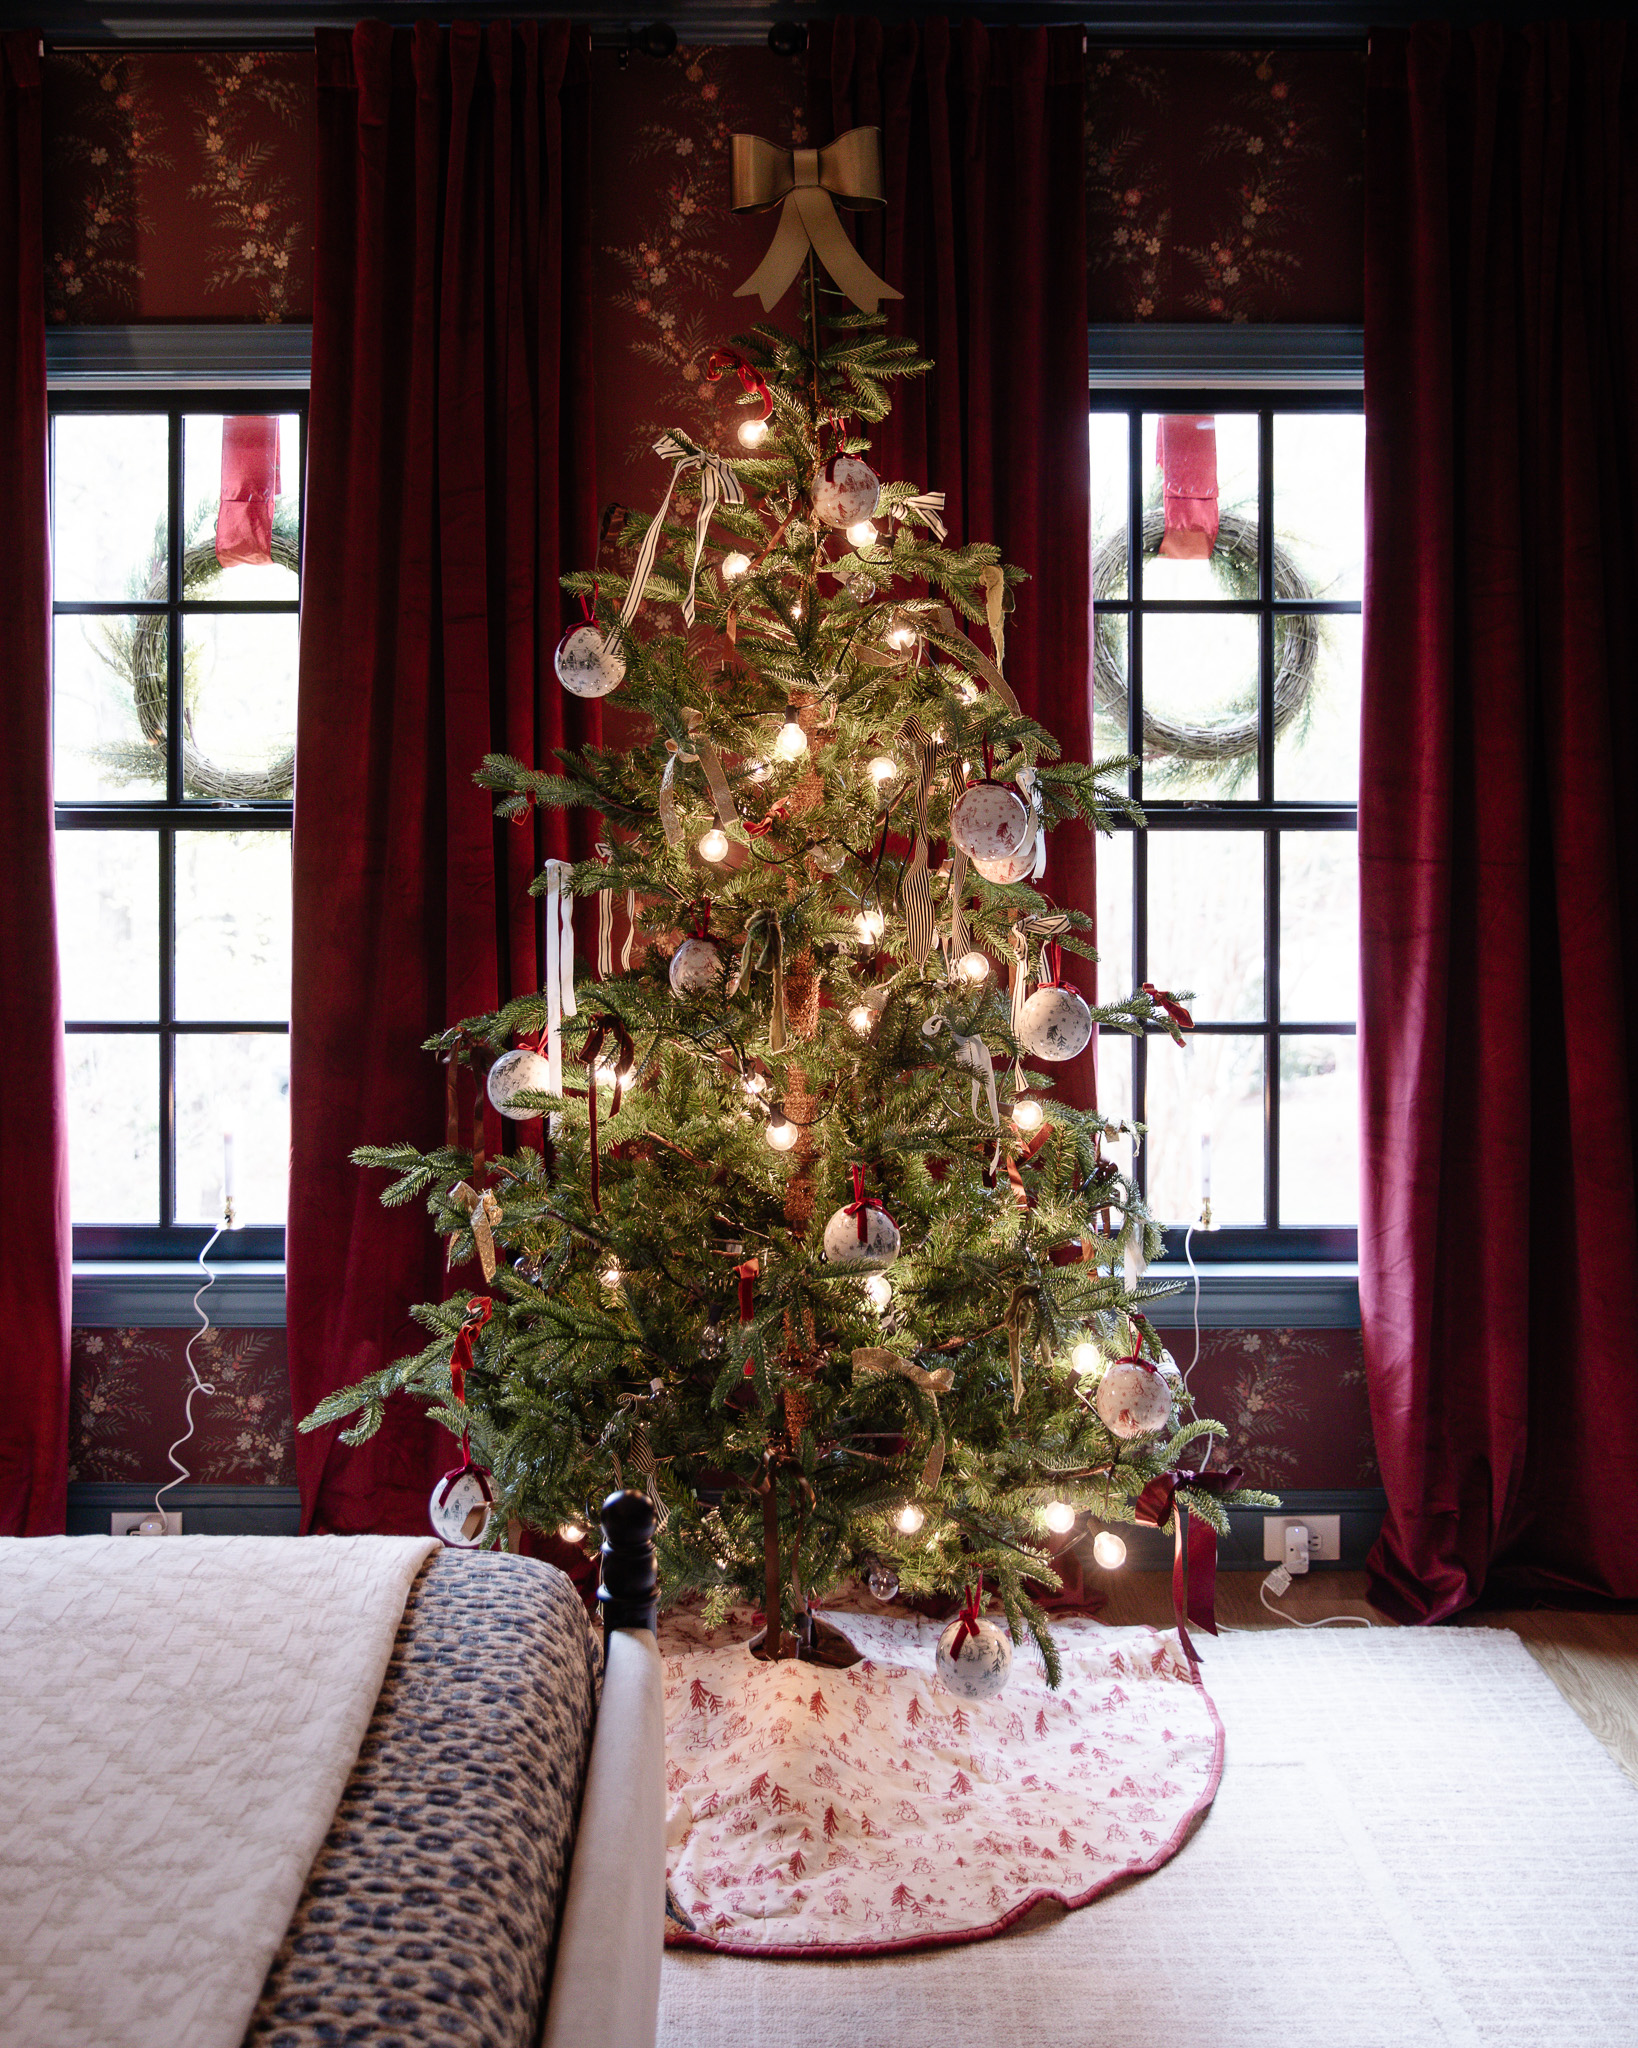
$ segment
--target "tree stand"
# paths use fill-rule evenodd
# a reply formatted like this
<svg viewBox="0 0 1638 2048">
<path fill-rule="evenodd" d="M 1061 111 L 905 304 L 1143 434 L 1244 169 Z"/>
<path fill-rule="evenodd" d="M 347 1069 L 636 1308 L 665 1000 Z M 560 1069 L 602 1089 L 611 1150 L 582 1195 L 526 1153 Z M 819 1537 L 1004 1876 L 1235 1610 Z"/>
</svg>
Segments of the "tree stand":
<svg viewBox="0 0 1638 2048">
<path fill-rule="evenodd" d="M 770 1638 L 778 1627 L 782 1585 L 776 1484 L 771 1463 L 765 1475 L 762 1491 L 764 1528 L 766 1625 L 751 1638 L 747 1646 L 752 1656 L 760 1661 L 798 1660 L 842 1669 L 861 1661 L 862 1655 L 841 1631 L 811 1611 L 797 1585 L 793 1615 L 794 1631 L 779 1630 L 777 1648 L 770 1647 Z"/>
</svg>

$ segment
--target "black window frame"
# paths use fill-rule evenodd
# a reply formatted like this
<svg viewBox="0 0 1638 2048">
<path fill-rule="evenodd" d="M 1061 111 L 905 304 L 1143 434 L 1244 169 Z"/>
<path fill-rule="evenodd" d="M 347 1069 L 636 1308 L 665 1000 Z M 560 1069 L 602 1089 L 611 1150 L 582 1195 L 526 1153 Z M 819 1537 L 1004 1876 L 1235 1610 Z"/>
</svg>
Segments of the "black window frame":
<svg viewBox="0 0 1638 2048">
<path fill-rule="evenodd" d="M 1198 1023 L 1197 1033 L 1262 1038 L 1264 1080 L 1264 1225 L 1194 1229 L 1190 1246 L 1196 1262 L 1356 1262 L 1359 1236 L 1355 1226 L 1301 1226 L 1280 1224 L 1280 1044 L 1285 1037 L 1357 1036 L 1358 1024 L 1288 1020 L 1282 1014 L 1280 979 L 1280 833 L 1295 830 L 1357 831 L 1357 805 L 1284 800 L 1275 797 L 1273 692 L 1275 620 L 1282 613 L 1362 617 L 1362 600 L 1280 600 L 1273 591 L 1274 415 L 1318 413 L 1363 414 L 1363 393 L 1356 387 L 1261 382 L 1144 384 L 1136 374 L 1129 383 L 1099 382 L 1089 393 L 1089 414 L 1125 413 L 1128 421 L 1127 592 L 1123 598 L 1098 601 L 1096 610 L 1125 620 L 1127 672 L 1127 752 L 1142 757 L 1143 617 L 1206 611 L 1255 615 L 1259 623 L 1259 727 L 1255 798 L 1164 798 L 1144 795 L 1141 768 L 1129 772 L 1128 788 L 1148 819 L 1146 827 L 1117 823 L 1132 834 L 1132 958 L 1134 986 L 1147 979 L 1147 860 L 1149 832 L 1235 829 L 1262 833 L 1264 860 L 1263 942 L 1264 998 L 1262 1019 Z M 1164 600 L 1144 598 L 1140 567 L 1145 490 L 1153 465 L 1143 449 L 1145 416 L 1254 414 L 1258 422 L 1258 595 L 1252 599 Z M 1143 1121 L 1149 1043 L 1163 1031 L 1151 1026 L 1133 1045 L 1131 1102 L 1134 1119 Z M 1103 1035 L 1099 1059 L 1124 1053 L 1130 1042 L 1123 1033 Z M 1166 1229 L 1168 1255 L 1182 1256 L 1187 1226 Z M 1146 1187 L 1144 1147 L 1135 1160 L 1139 1186 Z"/>
<path fill-rule="evenodd" d="M 156 1019 L 64 1019 L 64 1034 L 157 1036 L 159 1065 L 159 1222 L 155 1224 L 73 1224 L 72 1253 L 75 1261 L 195 1260 L 212 1235 L 210 1226 L 176 1223 L 176 1042 L 183 1036 L 290 1034 L 290 1019 L 178 1019 L 176 1013 L 175 843 L 177 831 L 293 830 L 293 799 L 224 802 L 184 797 L 182 783 L 182 622 L 185 616 L 272 614 L 300 617 L 301 584 L 295 600 L 184 600 L 180 587 L 183 544 L 183 420 L 187 415 L 294 414 L 301 419 L 298 489 L 304 537 L 309 392 L 293 385 L 263 386 L 192 380 L 159 389 L 146 380 L 127 387 L 54 388 L 49 392 L 52 520 L 55 527 L 56 419 L 66 414 L 165 416 L 168 422 L 168 590 L 164 600 L 52 600 L 54 647 L 57 617 L 163 615 L 167 620 L 167 784 L 165 796 L 79 802 L 53 800 L 56 831 L 153 831 L 158 839 L 159 983 Z M 286 1251 L 284 1226 L 250 1226 L 222 1233 L 218 1256 L 244 1261 L 282 1261 Z"/>
</svg>

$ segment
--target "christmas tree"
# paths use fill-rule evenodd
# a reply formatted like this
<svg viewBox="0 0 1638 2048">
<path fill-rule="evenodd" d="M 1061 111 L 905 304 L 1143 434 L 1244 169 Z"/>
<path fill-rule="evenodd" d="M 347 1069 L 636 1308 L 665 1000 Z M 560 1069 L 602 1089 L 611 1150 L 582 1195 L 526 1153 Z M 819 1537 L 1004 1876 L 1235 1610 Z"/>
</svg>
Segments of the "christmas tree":
<svg viewBox="0 0 1638 2048">
<path fill-rule="evenodd" d="M 1101 830 L 1132 807 L 1116 783 L 1128 761 L 1069 762 L 1005 684 L 1005 618 L 1026 579 L 988 544 L 947 545 L 939 495 L 870 472 L 868 431 L 888 414 L 892 384 L 930 366 L 881 319 L 822 289 L 810 257 L 798 334 L 763 323 L 712 359 L 744 386 L 743 453 L 717 455 L 677 432 L 659 442 L 673 485 L 633 554 L 564 580 L 586 615 L 558 650 L 563 684 L 587 696 L 615 689 L 644 734 L 634 745 L 560 752 L 552 769 L 490 756 L 476 772 L 506 818 L 543 804 L 594 812 L 607 836 L 596 860 L 548 865 L 549 989 L 431 1039 L 451 1078 L 468 1067 L 511 1119 L 547 1117 L 544 1150 L 361 1148 L 358 1162 L 393 1172 L 386 1203 L 424 1198 L 454 1267 L 480 1258 L 485 1286 L 415 1309 L 428 1345 L 324 1402 L 303 1427 L 352 1418 L 344 1442 L 368 1438 L 393 1395 L 408 1394 L 467 1443 L 496 1505 L 489 1540 L 510 1520 L 579 1535 L 612 1485 L 645 1484 L 657 1503 L 663 1596 L 703 1591 L 712 1615 L 747 1597 L 767 1614 L 755 1653 L 846 1663 L 855 1653 L 815 1612 L 816 1597 L 859 1575 L 880 1597 L 998 1592 L 1015 1640 L 1029 1627 L 1056 1683 L 1057 1660 L 1033 1588 L 1057 1589 L 1048 1540 L 1081 1514 L 1169 1523 L 1179 1505 L 1221 1531 L 1224 1505 L 1265 1501 L 1203 1470 L 1221 1424 L 1199 1416 L 1143 1307 L 1176 1286 L 1144 1276 L 1161 1238 L 1129 1174 L 1104 1152 L 1115 1125 L 1050 1097 L 1054 1066 L 1090 1055 L 1093 1028 L 1183 1030 L 1180 999 L 1147 987 L 1094 1010 L 1058 977 L 1063 952 L 1091 957 L 1088 917 L 1053 904 L 1043 874 L 1046 834 L 1070 819 Z M 575 975 L 566 906 L 597 903 L 598 976 Z"/>
</svg>

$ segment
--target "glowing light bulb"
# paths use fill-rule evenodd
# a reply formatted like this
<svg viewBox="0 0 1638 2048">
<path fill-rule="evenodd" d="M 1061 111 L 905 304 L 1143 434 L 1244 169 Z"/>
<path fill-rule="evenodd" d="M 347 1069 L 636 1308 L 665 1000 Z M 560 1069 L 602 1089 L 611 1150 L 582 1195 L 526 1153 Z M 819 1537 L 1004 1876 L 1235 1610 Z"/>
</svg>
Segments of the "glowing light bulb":
<svg viewBox="0 0 1638 2048">
<path fill-rule="evenodd" d="M 874 945 L 882 938 L 885 928 L 884 916 L 879 909 L 871 908 L 860 911 L 855 918 L 855 926 L 860 940 L 867 945 Z"/>
<path fill-rule="evenodd" d="M 870 519 L 864 519 L 850 525 L 846 531 L 848 541 L 856 550 L 866 548 L 875 544 L 879 537 L 878 529 Z"/>
<path fill-rule="evenodd" d="M 769 422 L 762 418 L 750 418 L 741 422 L 737 430 L 737 438 L 745 448 L 754 449 L 760 446 L 767 437 L 769 430 Z"/>
<path fill-rule="evenodd" d="M 703 859 L 712 863 L 720 862 L 727 854 L 729 846 L 728 835 L 719 828 L 713 828 L 705 833 L 698 842 L 698 851 Z"/>
<path fill-rule="evenodd" d="M 868 763 L 867 772 L 879 790 L 899 775 L 898 763 L 886 756 L 876 756 Z"/>
<path fill-rule="evenodd" d="M 583 1541 L 586 1533 L 585 1528 L 579 1524 L 571 1521 L 559 1526 L 557 1533 L 560 1539 L 571 1544 L 577 1544 Z"/>
<path fill-rule="evenodd" d="M 1041 1103 L 1025 1097 L 1015 1102 L 1012 1113 L 1012 1120 L 1016 1129 L 1025 1133 L 1039 1130 L 1045 1119 L 1045 1112 Z"/>
<path fill-rule="evenodd" d="M 925 1523 L 925 1513 L 920 1507 L 912 1503 L 904 1506 L 894 1518 L 896 1527 L 902 1534 L 911 1535 L 918 1533 Z"/>
<path fill-rule="evenodd" d="M 799 1136 L 799 1128 L 785 1116 L 781 1105 L 777 1102 L 772 1105 L 770 1116 L 765 1131 L 765 1139 L 770 1148 L 780 1152 L 790 1151 L 796 1144 Z"/>
<path fill-rule="evenodd" d="M 886 645 L 895 651 L 906 652 L 914 648 L 917 638 L 916 630 L 909 622 L 901 619 L 895 622 L 889 629 L 885 637 Z"/>
<path fill-rule="evenodd" d="M 1126 1546 L 1123 1540 L 1111 1531 L 1103 1530 L 1094 1538 L 1093 1553 L 1096 1562 L 1102 1567 L 1109 1570 L 1117 1569 L 1124 1563 L 1126 1556 Z"/>
<path fill-rule="evenodd" d="M 976 702 L 979 694 L 975 685 L 968 681 L 962 681 L 957 684 L 956 693 L 959 701 L 968 705 Z"/>
<path fill-rule="evenodd" d="M 751 1074 L 745 1078 L 743 1085 L 748 1095 L 759 1098 L 767 1092 L 768 1082 L 764 1076 L 757 1074 Z"/>
<path fill-rule="evenodd" d="M 1076 1510 L 1066 1502 L 1054 1501 L 1047 1505 L 1042 1516 L 1048 1529 L 1055 1534 L 1066 1534 L 1073 1528 L 1076 1520 Z"/>
<path fill-rule="evenodd" d="M 617 1085 L 624 1086 L 631 1079 L 631 1069 L 618 1067 L 605 1061 L 598 1061 L 594 1068 L 594 1078 L 597 1085 L 611 1088 Z"/>
<path fill-rule="evenodd" d="M 990 964 L 986 956 L 975 950 L 964 954 L 957 964 L 957 970 L 964 979 L 975 984 L 982 982 L 989 976 Z"/>
<path fill-rule="evenodd" d="M 853 1007 L 848 1016 L 848 1023 L 855 1032 L 862 1037 L 868 1036 L 872 1030 L 875 1022 L 875 1013 L 862 1003 Z"/>
<path fill-rule="evenodd" d="M 879 1313 L 884 1312 L 892 1299 L 892 1289 L 888 1280 L 880 1274 L 869 1277 L 864 1284 L 864 1291 L 873 1308 Z"/>
<path fill-rule="evenodd" d="M 622 1270 L 618 1263 L 612 1261 L 602 1271 L 599 1277 L 602 1285 L 611 1291 L 618 1288 L 623 1277 Z"/>
<path fill-rule="evenodd" d="M 807 750 L 808 743 L 807 736 L 794 714 L 790 714 L 776 736 L 773 749 L 776 758 L 786 762 L 794 761 Z"/>
<path fill-rule="evenodd" d="M 735 551 L 726 556 L 721 565 L 721 574 L 725 580 L 734 580 L 746 574 L 751 566 L 750 558 L 742 552 Z"/>
<path fill-rule="evenodd" d="M 1098 1351 L 1092 1343 L 1083 1340 L 1074 1346 L 1071 1355 L 1073 1367 L 1078 1374 L 1087 1375 L 1097 1370 L 1100 1360 Z"/>
</svg>

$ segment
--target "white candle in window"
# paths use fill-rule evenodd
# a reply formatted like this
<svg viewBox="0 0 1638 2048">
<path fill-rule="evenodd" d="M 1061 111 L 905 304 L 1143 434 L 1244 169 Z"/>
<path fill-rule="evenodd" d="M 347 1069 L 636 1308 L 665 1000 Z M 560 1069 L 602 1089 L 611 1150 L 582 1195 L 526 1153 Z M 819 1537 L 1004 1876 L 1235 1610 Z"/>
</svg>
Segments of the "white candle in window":
<svg viewBox="0 0 1638 2048">
<path fill-rule="evenodd" d="M 231 1202 L 234 1194 L 234 1137 L 232 1131 L 225 1131 L 223 1135 L 223 1192 L 224 1202 Z"/>
<path fill-rule="evenodd" d="M 1211 1194 L 1212 1144 L 1211 1134 L 1207 1132 L 1201 1136 L 1201 1177 L 1202 1205 L 1209 1203 Z"/>
</svg>

